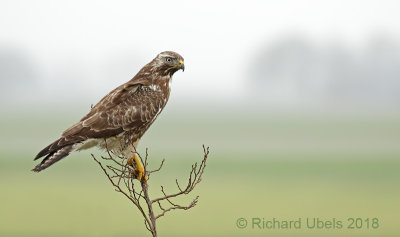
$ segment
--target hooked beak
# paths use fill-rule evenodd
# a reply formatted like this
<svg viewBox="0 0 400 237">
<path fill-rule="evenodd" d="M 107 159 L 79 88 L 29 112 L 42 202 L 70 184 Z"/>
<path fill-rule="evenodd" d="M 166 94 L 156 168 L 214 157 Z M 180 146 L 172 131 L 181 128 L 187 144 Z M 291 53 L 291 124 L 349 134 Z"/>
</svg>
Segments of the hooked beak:
<svg viewBox="0 0 400 237">
<path fill-rule="evenodd" d="M 185 69 L 184 63 L 183 60 L 179 60 L 178 68 L 181 69 L 182 69 L 183 72 Z"/>
</svg>

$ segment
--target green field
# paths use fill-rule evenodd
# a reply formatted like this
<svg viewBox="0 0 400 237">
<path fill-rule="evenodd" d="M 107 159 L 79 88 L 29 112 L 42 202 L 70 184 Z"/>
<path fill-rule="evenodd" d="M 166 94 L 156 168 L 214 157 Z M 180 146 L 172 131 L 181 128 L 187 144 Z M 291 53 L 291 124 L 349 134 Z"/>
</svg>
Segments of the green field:
<svg viewBox="0 0 400 237">
<path fill-rule="evenodd" d="M 163 170 L 151 178 L 151 195 L 160 196 L 160 184 L 166 185 L 167 190 L 174 190 L 174 179 L 185 181 L 191 164 L 202 159 L 202 143 L 211 146 L 209 162 L 202 182 L 191 196 L 180 199 L 181 203 L 188 203 L 195 195 L 200 195 L 199 205 L 188 211 L 178 211 L 168 214 L 160 220 L 158 226 L 159 236 L 399 236 L 398 220 L 400 220 L 400 192 L 399 188 L 400 174 L 400 123 L 397 117 L 360 119 L 354 118 L 341 119 L 289 118 L 272 118 L 262 117 L 251 122 L 243 118 L 219 117 L 206 120 L 175 119 L 167 115 L 165 119 L 157 122 L 144 139 L 141 150 L 145 147 L 150 147 L 150 165 L 156 168 L 163 157 L 167 160 Z M 74 154 L 42 173 L 36 174 L 29 171 L 35 164 L 32 160 L 37 151 L 57 136 L 63 128 L 73 122 L 74 118 L 67 118 L 45 121 L 38 116 L 28 125 L 8 117 L 3 119 L 2 148 L 0 157 L 0 236 L 150 236 L 146 231 L 141 217 L 128 200 L 114 191 L 88 152 Z M 307 217 L 325 220 L 341 220 L 344 224 L 342 229 L 308 229 L 304 228 L 298 229 L 253 229 L 250 222 L 252 218 L 288 220 L 306 219 Z M 361 229 L 347 229 L 347 218 L 379 218 L 379 228 L 367 227 L 365 222 Z M 246 218 L 250 224 L 246 228 L 240 230 L 236 225 L 238 218 Z"/>
</svg>

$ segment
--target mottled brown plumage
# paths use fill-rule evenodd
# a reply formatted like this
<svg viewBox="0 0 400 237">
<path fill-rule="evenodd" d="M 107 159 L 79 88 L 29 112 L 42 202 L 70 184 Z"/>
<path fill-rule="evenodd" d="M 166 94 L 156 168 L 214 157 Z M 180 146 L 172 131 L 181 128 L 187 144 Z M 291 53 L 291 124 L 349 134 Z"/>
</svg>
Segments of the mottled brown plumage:
<svg viewBox="0 0 400 237">
<path fill-rule="evenodd" d="M 184 65 L 182 56 L 174 52 L 168 51 L 161 53 L 149 63 L 142 68 L 131 80 L 115 89 L 109 93 L 94 106 L 89 113 L 78 122 L 63 132 L 60 138 L 39 152 L 35 159 L 36 160 L 44 156 L 46 157 L 32 170 L 38 172 L 46 168 L 68 155 L 75 150 L 86 149 L 95 146 L 102 148 L 107 147 L 117 153 L 121 153 L 127 156 L 133 153 L 140 139 L 166 105 L 170 94 L 170 84 L 173 74 L 180 69 L 184 70 Z"/>
</svg>

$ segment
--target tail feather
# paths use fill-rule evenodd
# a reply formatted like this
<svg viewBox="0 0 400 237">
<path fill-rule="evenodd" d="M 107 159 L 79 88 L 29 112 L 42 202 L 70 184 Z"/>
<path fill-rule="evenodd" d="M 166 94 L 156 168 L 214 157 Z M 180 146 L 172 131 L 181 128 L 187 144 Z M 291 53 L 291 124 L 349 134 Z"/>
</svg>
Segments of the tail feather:
<svg viewBox="0 0 400 237">
<path fill-rule="evenodd" d="M 32 171 L 37 172 L 41 171 L 47 168 L 58 161 L 65 157 L 69 155 L 69 154 L 73 149 L 73 145 L 69 145 L 62 147 L 62 148 L 55 151 L 53 151 L 47 154 L 47 155 L 41 162 L 41 163 L 36 166 Z M 48 149 L 51 145 L 50 145 L 40 152 L 36 158 L 35 159 L 35 160 L 39 158 L 41 156 L 39 156 L 44 150 Z"/>
<path fill-rule="evenodd" d="M 63 138 L 59 138 L 61 139 L 57 139 L 57 140 L 46 147 L 39 152 L 34 159 L 35 160 L 36 160 L 42 157 L 53 153 L 57 151 L 66 145 L 62 144 L 59 144 L 65 139 Z"/>
<path fill-rule="evenodd" d="M 36 160 L 42 157 L 51 153 L 50 149 L 52 145 L 51 143 L 50 145 L 49 145 L 43 149 L 38 153 L 34 159 L 35 160 Z"/>
<path fill-rule="evenodd" d="M 36 166 L 32 171 L 38 172 L 44 169 L 45 169 L 58 161 L 67 156 L 76 148 L 76 145 L 84 140 L 82 137 L 76 136 L 74 137 L 62 137 L 57 140 L 40 151 L 34 159 L 35 160 L 36 160 L 44 156 L 45 156 L 41 163 Z"/>
</svg>

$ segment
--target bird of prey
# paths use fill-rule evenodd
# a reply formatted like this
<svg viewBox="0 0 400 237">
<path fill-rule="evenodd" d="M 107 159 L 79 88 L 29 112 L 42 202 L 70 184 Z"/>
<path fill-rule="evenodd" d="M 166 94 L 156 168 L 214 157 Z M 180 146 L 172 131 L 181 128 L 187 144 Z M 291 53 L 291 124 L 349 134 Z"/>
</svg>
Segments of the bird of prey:
<svg viewBox="0 0 400 237">
<path fill-rule="evenodd" d="M 38 172 L 43 170 L 65 157 L 74 151 L 90 148 L 96 146 L 102 149 L 108 149 L 116 153 L 129 158 L 128 162 L 135 162 L 137 180 L 145 179 L 143 166 L 135 153 L 138 144 L 141 138 L 163 109 L 167 103 L 170 93 L 170 87 L 173 74 L 181 69 L 184 71 L 184 58 L 177 53 L 170 51 L 166 51 L 159 54 L 150 62 L 146 65 L 129 81 L 113 90 L 104 97 L 91 109 L 89 113 L 76 123 L 62 133 L 61 137 L 46 147 L 38 153 L 34 160 L 44 157 L 40 164 L 39 164 L 32 170 Z"/>
</svg>

